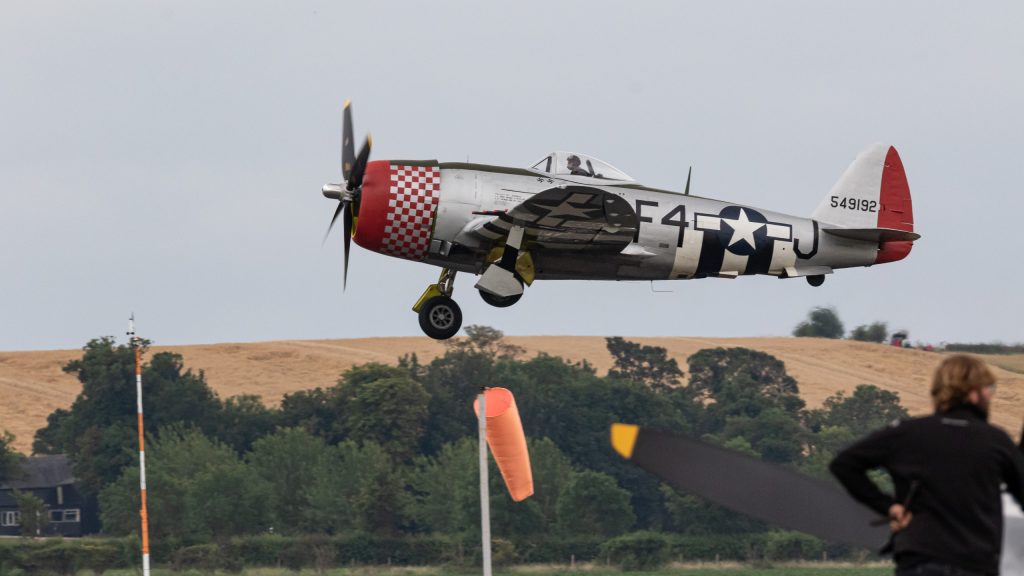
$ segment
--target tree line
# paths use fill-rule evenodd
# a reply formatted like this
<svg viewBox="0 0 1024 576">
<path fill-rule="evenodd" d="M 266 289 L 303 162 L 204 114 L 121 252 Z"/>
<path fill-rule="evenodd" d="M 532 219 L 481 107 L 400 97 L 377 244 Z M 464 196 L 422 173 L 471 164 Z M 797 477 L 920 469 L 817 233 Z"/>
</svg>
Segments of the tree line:
<svg viewBox="0 0 1024 576">
<path fill-rule="evenodd" d="M 603 377 L 587 362 L 573 363 L 544 353 L 528 359 L 491 327 L 469 326 L 466 338 L 450 341 L 444 354 L 424 364 L 413 354 L 391 366 L 373 363 L 351 367 L 332 385 L 287 394 L 277 408 L 266 407 L 255 395 L 219 399 L 202 372 L 186 369 L 180 354 L 154 353 L 144 367 L 150 528 L 154 538 L 186 545 L 224 541 L 238 535 L 369 534 L 385 538 L 413 535 L 465 535 L 478 531 L 479 513 L 475 417 L 470 406 L 481 385 L 507 387 L 515 393 L 528 439 L 535 480 L 535 496 L 519 504 L 508 498 L 496 469 L 491 474 L 493 534 L 514 542 L 577 536 L 612 537 L 639 530 L 693 535 L 763 533 L 768 527 L 689 495 L 679 494 L 616 455 L 608 443 L 608 427 L 614 421 L 685 433 L 822 477 L 834 452 L 858 435 L 906 415 L 896 394 L 865 385 L 831 396 L 820 409 L 808 409 L 782 361 L 762 352 L 741 348 L 703 349 L 688 359 L 686 373 L 663 349 L 614 337 L 606 341 L 615 366 Z M 82 490 L 99 503 L 104 533 L 122 535 L 138 531 L 138 498 L 133 349 L 106 337 L 86 343 L 81 357 L 63 368 L 81 381 L 83 389 L 70 408 L 54 411 L 34 438 L 34 453 L 69 453 Z M 0 436 L 0 473 L 11 441 Z"/>
</svg>

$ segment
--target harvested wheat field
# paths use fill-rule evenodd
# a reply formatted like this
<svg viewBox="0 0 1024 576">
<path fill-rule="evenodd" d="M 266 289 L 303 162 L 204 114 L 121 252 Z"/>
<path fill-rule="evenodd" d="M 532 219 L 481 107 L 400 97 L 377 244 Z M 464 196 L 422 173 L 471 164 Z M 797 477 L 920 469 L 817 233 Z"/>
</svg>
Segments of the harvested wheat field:
<svg viewBox="0 0 1024 576">
<path fill-rule="evenodd" d="M 340 373 L 352 365 L 370 362 L 395 363 L 402 354 L 416 353 L 422 363 L 444 353 L 444 345 L 424 337 L 402 337 L 337 340 L 281 341 L 250 343 L 154 347 L 153 351 L 172 351 L 183 355 L 186 367 L 205 371 L 207 380 L 222 398 L 245 393 L 259 395 L 269 404 L 277 404 L 284 394 L 298 390 L 333 385 Z M 929 411 L 928 382 L 942 354 L 853 341 L 801 338 L 704 338 L 682 337 L 635 338 L 629 340 L 665 347 L 685 371 L 687 357 L 701 349 L 712 347 L 747 347 L 768 353 L 784 361 L 788 372 L 798 381 L 802 395 L 812 408 L 837 391 L 850 391 L 859 384 L 871 384 L 899 393 L 902 402 L 913 415 Z M 28 452 L 35 430 L 45 425 L 47 415 L 57 408 L 68 407 L 80 389 L 76 379 L 62 372 L 61 366 L 80 355 L 78 350 L 0 353 L 0 427 L 17 435 L 16 448 Z M 535 337 L 509 337 L 505 340 L 524 348 L 528 357 L 542 351 L 574 362 L 586 359 L 601 373 L 608 371 L 612 361 L 602 337 L 539 336 Z M 1020 357 L 987 357 L 999 379 L 999 389 L 993 408 L 993 421 L 1018 436 L 1024 414 L 1024 376 L 1018 368 L 1024 364 Z"/>
</svg>

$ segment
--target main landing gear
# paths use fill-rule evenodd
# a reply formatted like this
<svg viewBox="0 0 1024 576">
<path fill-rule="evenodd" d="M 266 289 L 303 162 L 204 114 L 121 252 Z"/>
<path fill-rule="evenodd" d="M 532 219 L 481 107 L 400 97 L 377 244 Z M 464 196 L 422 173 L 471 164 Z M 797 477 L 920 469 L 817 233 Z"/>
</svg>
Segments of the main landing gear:
<svg viewBox="0 0 1024 576">
<path fill-rule="evenodd" d="M 456 271 L 444 267 L 437 283 L 429 285 L 413 307 L 413 311 L 418 313 L 420 327 L 426 335 L 434 339 L 443 340 L 453 337 L 459 332 L 462 322 L 462 313 L 460 307 L 452 298 Z M 511 306 L 519 301 L 523 295 L 525 282 L 519 273 L 500 268 L 500 263 L 491 264 L 476 286 L 482 299 L 491 306 L 502 308 Z M 498 277 L 498 284 L 488 283 Z M 499 290 L 503 295 L 496 294 Z"/>
<path fill-rule="evenodd" d="M 455 271 L 447 268 L 443 268 L 438 283 L 429 286 L 414 306 L 413 311 L 418 312 L 420 327 L 427 336 L 437 340 L 443 340 L 451 338 L 460 330 L 462 322 L 462 313 L 460 307 L 451 297 L 454 287 Z"/>
<path fill-rule="evenodd" d="M 484 301 L 493 306 L 503 308 L 515 304 L 523 296 L 524 284 L 530 284 L 534 276 L 532 260 L 526 252 L 521 252 L 525 230 L 519 226 L 513 226 L 500 253 L 500 259 L 488 265 L 475 285 Z M 460 308 L 451 297 L 454 287 L 455 270 L 443 267 L 438 283 L 429 286 L 412 309 L 419 314 L 419 323 L 424 333 L 431 338 L 441 340 L 453 337 L 461 329 L 462 315 Z"/>
</svg>

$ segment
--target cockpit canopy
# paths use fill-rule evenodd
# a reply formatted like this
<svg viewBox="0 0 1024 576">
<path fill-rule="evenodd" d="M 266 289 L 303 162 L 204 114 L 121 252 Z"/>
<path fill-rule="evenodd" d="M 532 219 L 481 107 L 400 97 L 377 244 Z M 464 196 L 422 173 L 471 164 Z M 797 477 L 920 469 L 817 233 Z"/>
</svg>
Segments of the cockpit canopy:
<svg viewBox="0 0 1024 576">
<path fill-rule="evenodd" d="M 631 177 L 607 163 L 598 159 L 584 154 L 568 152 L 553 152 L 531 166 L 531 170 L 558 176 L 569 176 L 586 177 L 610 180 L 630 182 L 635 181 Z"/>
</svg>

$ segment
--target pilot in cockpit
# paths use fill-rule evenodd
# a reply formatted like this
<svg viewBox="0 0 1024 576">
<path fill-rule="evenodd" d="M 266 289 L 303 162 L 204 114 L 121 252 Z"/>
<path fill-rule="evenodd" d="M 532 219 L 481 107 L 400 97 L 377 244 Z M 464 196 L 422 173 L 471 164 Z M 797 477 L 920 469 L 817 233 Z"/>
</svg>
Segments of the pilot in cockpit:
<svg viewBox="0 0 1024 576">
<path fill-rule="evenodd" d="M 586 170 L 582 168 L 580 158 L 575 155 L 570 155 L 567 159 L 567 168 L 572 176 L 591 176 L 591 174 Z"/>
</svg>

